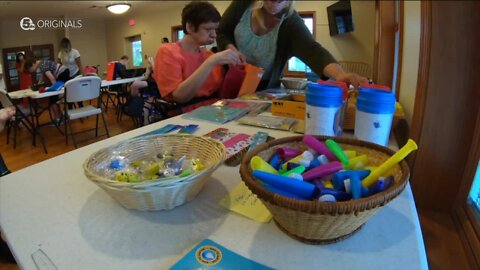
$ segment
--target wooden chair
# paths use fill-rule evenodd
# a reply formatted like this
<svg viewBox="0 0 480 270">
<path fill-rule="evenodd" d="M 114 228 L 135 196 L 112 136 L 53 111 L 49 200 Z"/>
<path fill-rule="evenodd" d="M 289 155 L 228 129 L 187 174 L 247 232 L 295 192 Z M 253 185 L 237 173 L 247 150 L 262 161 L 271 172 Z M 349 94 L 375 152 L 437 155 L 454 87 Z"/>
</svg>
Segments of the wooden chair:
<svg viewBox="0 0 480 270">
<path fill-rule="evenodd" d="M 365 77 L 368 78 L 372 78 L 372 73 L 371 68 L 369 64 L 363 62 L 345 61 L 340 61 L 338 62 L 346 72 L 352 72 Z"/>
</svg>

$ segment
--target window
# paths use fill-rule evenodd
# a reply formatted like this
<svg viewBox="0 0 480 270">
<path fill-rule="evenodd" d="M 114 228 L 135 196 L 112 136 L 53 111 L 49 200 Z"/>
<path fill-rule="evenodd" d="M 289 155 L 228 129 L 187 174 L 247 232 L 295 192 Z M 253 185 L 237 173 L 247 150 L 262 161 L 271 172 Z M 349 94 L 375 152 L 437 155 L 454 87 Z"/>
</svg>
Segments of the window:
<svg viewBox="0 0 480 270">
<path fill-rule="evenodd" d="M 471 207 L 477 218 L 480 222 L 480 161 L 479 161 L 476 172 L 471 189 L 469 195 L 467 199 L 467 204 Z"/>
<path fill-rule="evenodd" d="M 132 52 L 133 66 L 136 67 L 142 66 L 143 62 L 142 53 L 142 44 L 141 40 L 137 40 L 132 42 Z"/>
<path fill-rule="evenodd" d="M 180 25 L 176 25 L 178 26 L 172 26 L 171 28 L 171 32 L 172 38 L 171 36 L 172 42 L 175 42 L 182 39 L 184 36 L 183 27 Z"/>
<path fill-rule="evenodd" d="M 299 59 L 295 57 L 293 57 L 289 59 L 289 60 L 286 67 L 285 72 L 284 72 L 286 76 L 300 77 L 304 77 L 305 76 L 305 72 L 311 72 L 311 69 L 304 63 Z M 313 11 L 309 11 L 305 12 L 298 12 L 304 21 L 305 24 L 315 38 L 316 27 L 315 12 Z"/>
</svg>

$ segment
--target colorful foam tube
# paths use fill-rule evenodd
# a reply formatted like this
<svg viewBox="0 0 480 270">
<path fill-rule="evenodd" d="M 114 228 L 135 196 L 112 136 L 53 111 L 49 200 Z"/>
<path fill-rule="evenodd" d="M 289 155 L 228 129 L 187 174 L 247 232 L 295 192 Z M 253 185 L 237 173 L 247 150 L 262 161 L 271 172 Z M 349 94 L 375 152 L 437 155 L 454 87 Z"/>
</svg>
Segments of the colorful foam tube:
<svg viewBox="0 0 480 270">
<path fill-rule="evenodd" d="M 386 190 L 387 189 L 394 183 L 394 177 L 392 176 L 388 176 L 390 177 L 380 177 L 379 180 L 378 180 L 367 189 L 366 187 L 366 190 L 367 194 L 363 194 L 364 197 L 367 196 L 373 195 L 377 193 L 379 193 Z"/>
<path fill-rule="evenodd" d="M 325 143 L 327 147 L 345 166 L 348 166 L 349 164 L 349 160 L 348 158 L 341 147 L 333 140 L 331 139 L 327 139 L 325 142 Z"/>
<path fill-rule="evenodd" d="M 283 160 L 288 160 L 293 158 L 303 153 L 301 152 L 303 151 L 299 150 L 285 147 L 280 147 L 282 148 L 278 148 L 276 152 Z"/>
<path fill-rule="evenodd" d="M 353 200 L 354 199 L 358 199 L 362 197 L 362 186 L 361 181 L 358 174 L 351 174 L 350 183 L 350 187 Z"/>
<path fill-rule="evenodd" d="M 370 186 L 380 177 L 386 172 L 402 161 L 408 154 L 418 148 L 417 144 L 410 138 L 402 148 L 374 170 L 373 170 L 369 176 L 362 180 L 362 185 L 366 187 Z"/>
<path fill-rule="evenodd" d="M 278 194 L 282 196 L 290 198 L 297 199 L 305 200 L 304 198 L 295 194 L 290 193 L 280 189 L 276 188 L 272 186 L 263 184 L 262 187 L 263 187 L 269 190 L 274 193 Z"/>
<path fill-rule="evenodd" d="M 352 158 L 356 157 L 356 151 L 354 150 L 346 150 L 344 151 L 345 155 L 349 158 L 350 161 L 351 159 Z"/>
<path fill-rule="evenodd" d="M 283 176 L 287 176 L 287 178 L 290 174 L 294 173 L 298 174 L 302 174 L 306 169 L 305 166 L 301 165 L 299 166 L 298 166 L 288 171 L 281 174 Z"/>
<path fill-rule="evenodd" d="M 278 174 L 278 171 L 260 157 L 258 156 L 254 156 L 250 161 L 250 165 L 252 170 L 258 170 L 271 173 Z"/>
<path fill-rule="evenodd" d="M 314 150 L 318 154 L 322 154 L 326 156 L 330 161 L 338 161 L 339 159 L 329 150 L 325 144 L 314 137 L 315 136 L 309 135 L 305 135 L 303 139 L 303 142 L 310 148 Z"/>
<path fill-rule="evenodd" d="M 316 178 L 319 178 L 330 175 L 343 169 L 343 166 L 339 161 L 329 162 L 328 164 L 316 167 L 308 171 L 303 174 L 303 177 L 305 181 L 310 181 Z"/>
<path fill-rule="evenodd" d="M 341 171 L 334 174 L 332 178 L 332 182 L 335 189 L 340 190 L 344 189 L 345 188 L 344 184 L 344 180 L 348 178 L 352 178 L 352 175 L 357 175 L 359 179 L 363 179 L 369 175 L 371 171 L 369 170 L 344 170 L 346 171 Z"/>
<path fill-rule="evenodd" d="M 345 169 L 355 170 L 364 168 L 368 163 L 368 156 L 366 155 L 362 155 L 354 157 L 350 159 L 349 160 L 349 165 L 345 166 Z"/>
<path fill-rule="evenodd" d="M 253 176 L 256 178 L 273 187 L 295 195 L 303 198 L 307 200 L 312 199 L 319 192 L 316 186 L 310 183 L 301 181 L 295 181 L 290 178 L 270 173 L 257 170 L 253 170 Z"/>
<path fill-rule="evenodd" d="M 270 159 L 269 163 L 274 169 L 278 170 L 279 166 L 280 168 L 281 161 L 280 156 L 278 154 L 274 154 Z"/>
<path fill-rule="evenodd" d="M 328 194 L 329 194 L 333 195 L 336 199 L 338 201 L 346 201 L 351 199 L 352 197 L 352 195 L 346 192 L 335 190 L 336 189 L 322 188 L 324 189 L 320 189 L 320 194 L 318 195 L 322 196 Z"/>
<path fill-rule="evenodd" d="M 287 168 L 287 163 L 296 163 L 304 165 L 307 167 L 308 167 L 313 159 L 314 159 L 313 154 L 308 151 L 304 151 L 304 152 L 289 160 L 283 164 L 281 169 L 284 170 L 288 169 Z"/>
</svg>

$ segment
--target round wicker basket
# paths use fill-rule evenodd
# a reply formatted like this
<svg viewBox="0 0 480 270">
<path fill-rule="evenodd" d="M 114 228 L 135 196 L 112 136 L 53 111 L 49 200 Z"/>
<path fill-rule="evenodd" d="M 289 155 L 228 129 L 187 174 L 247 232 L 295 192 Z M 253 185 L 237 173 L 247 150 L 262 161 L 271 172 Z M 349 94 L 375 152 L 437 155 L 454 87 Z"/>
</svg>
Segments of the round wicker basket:
<svg viewBox="0 0 480 270">
<path fill-rule="evenodd" d="M 130 139 L 100 150 L 92 154 L 83 164 L 85 176 L 103 189 L 113 198 L 126 208 L 147 211 L 171 209 L 195 198 L 213 172 L 225 160 L 225 147 L 220 142 L 204 137 L 176 134 L 172 135 L 153 135 Z M 125 157 L 132 161 L 139 160 L 152 160 L 160 153 L 171 152 L 176 159 L 185 155 L 187 159 L 201 159 L 206 167 L 201 171 L 182 178 L 178 177 L 163 179 L 152 180 L 136 183 L 121 182 L 104 177 L 104 171 L 112 157 L 120 155 Z"/>
<path fill-rule="evenodd" d="M 339 241 L 350 236 L 361 228 L 366 221 L 386 204 L 402 192 L 409 178 L 409 170 L 407 164 L 404 160 L 394 168 L 394 185 L 384 191 L 368 197 L 354 200 L 333 203 L 291 199 L 272 192 L 262 187 L 252 175 L 252 171 L 249 164 L 252 157 L 258 155 L 268 161 L 277 148 L 284 146 L 304 150 L 308 149 L 302 142 L 303 136 L 296 136 L 279 139 L 260 145 L 248 153 L 242 161 L 240 172 L 242 179 L 252 192 L 262 201 L 272 214 L 274 221 L 280 229 L 292 237 L 303 242 L 313 244 L 325 244 Z M 368 154 L 370 166 L 378 166 L 396 152 L 375 144 L 348 138 L 342 138 L 334 137 L 335 141 L 344 149 L 357 151 L 357 155 Z M 331 138 L 326 136 L 315 136 L 322 141 Z"/>
</svg>

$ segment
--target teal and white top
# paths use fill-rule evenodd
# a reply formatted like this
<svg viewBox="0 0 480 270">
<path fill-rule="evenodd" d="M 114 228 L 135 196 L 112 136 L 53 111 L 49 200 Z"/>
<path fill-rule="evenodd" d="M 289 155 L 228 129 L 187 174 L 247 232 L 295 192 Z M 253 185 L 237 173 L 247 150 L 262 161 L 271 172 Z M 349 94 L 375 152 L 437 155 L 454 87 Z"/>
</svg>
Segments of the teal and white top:
<svg viewBox="0 0 480 270">
<path fill-rule="evenodd" d="M 283 21 L 284 15 L 274 29 L 267 33 L 260 36 L 255 34 L 251 29 L 252 8 L 248 8 L 242 16 L 234 31 L 235 42 L 237 46 L 237 49 L 243 53 L 248 63 L 252 64 L 264 69 L 266 77 L 268 77 L 276 54 L 278 33 L 281 24 Z"/>
</svg>

